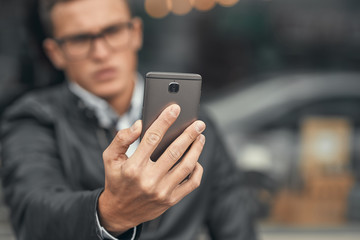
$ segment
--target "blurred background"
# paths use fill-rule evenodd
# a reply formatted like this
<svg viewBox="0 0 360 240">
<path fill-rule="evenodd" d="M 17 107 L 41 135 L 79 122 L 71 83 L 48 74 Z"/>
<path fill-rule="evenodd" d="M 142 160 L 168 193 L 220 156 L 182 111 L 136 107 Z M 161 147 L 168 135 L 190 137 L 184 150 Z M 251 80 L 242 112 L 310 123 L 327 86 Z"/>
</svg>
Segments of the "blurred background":
<svg viewBox="0 0 360 240">
<path fill-rule="evenodd" d="M 360 0 L 130 0 L 134 13 L 142 18 L 144 23 L 144 46 L 140 53 L 139 71 L 143 75 L 150 71 L 194 72 L 203 75 L 203 93 L 202 100 L 220 130 L 224 133 L 223 138 L 236 164 L 242 172 L 244 183 L 252 189 L 253 194 L 257 196 L 260 238 L 265 240 L 300 239 L 340 239 L 345 240 L 360 239 Z M 36 12 L 37 0 L 0 0 L 0 113 L 12 102 L 26 91 L 63 82 L 63 75 L 52 68 L 41 49 L 41 42 L 44 37 Z M 0 239 L 13 239 L 7 218 L 8 212 L 2 204 L 0 210 Z M 204 233 L 203 240 L 208 239 Z"/>
</svg>

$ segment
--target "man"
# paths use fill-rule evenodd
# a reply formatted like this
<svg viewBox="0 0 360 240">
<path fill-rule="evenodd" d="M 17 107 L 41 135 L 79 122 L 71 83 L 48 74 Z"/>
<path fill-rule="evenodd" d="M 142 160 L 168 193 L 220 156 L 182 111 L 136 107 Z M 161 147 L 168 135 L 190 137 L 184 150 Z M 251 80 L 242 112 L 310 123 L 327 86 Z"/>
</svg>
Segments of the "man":
<svg viewBox="0 0 360 240">
<path fill-rule="evenodd" d="M 2 137 L 3 182 L 5 199 L 11 210 L 11 220 L 18 239 L 137 239 L 141 233 L 141 239 L 195 239 L 202 226 L 207 226 L 213 239 L 254 239 L 252 203 L 240 187 L 239 177 L 224 149 L 211 123 L 207 122 L 207 131 L 203 134 L 205 123 L 199 120 L 190 125 L 180 137 L 176 139 L 156 162 L 150 161 L 150 155 L 170 125 L 174 122 L 181 111 L 178 105 L 172 105 L 165 109 L 149 129 L 141 142 L 137 141 L 142 128 L 141 121 L 134 121 L 140 118 L 143 81 L 136 73 L 137 53 L 142 44 L 142 22 L 137 18 L 132 18 L 126 0 L 47 0 L 42 11 L 44 22 L 52 36 L 44 41 L 44 47 L 54 66 L 64 71 L 68 80 L 67 84 L 29 94 L 16 103 L 5 115 L 2 126 Z M 183 154 L 182 161 L 174 165 Z M 114 138 L 114 130 L 119 130 Z M 207 119 L 201 115 L 200 119 Z"/>
</svg>

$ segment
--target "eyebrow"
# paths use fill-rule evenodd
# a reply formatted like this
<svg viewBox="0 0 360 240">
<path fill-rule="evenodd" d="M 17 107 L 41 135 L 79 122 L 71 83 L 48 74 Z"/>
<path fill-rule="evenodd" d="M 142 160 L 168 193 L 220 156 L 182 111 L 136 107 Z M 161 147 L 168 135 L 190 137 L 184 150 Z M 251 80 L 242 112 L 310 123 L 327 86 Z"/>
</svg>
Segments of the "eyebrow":
<svg viewBox="0 0 360 240">
<path fill-rule="evenodd" d="M 54 39 L 61 40 L 77 37 L 83 37 L 92 36 L 100 33 L 110 28 L 120 24 L 123 24 L 131 22 L 131 19 L 128 19 L 130 20 L 114 23 L 110 24 L 100 29 L 100 31 L 98 31 L 95 33 L 89 32 L 85 32 L 87 31 L 71 34 L 60 37 L 54 37 Z"/>
</svg>

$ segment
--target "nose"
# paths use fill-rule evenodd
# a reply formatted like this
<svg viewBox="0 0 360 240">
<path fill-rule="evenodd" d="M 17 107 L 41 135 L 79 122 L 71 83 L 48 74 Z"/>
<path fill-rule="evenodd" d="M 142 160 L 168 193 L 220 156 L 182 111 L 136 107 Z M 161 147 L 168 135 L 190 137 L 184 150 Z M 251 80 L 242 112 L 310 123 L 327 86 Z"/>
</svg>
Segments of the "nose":
<svg viewBox="0 0 360 240">
<path fill-rule="evenodd" d="M 91 57 L 96 60 L 103 60 L 107 58 L 110 54 L 111 53 L 109 47 L 106 42 L 104 38 L 98 37 L 100 38 L 97 38 L 93 39 L 91 53 Z"/>
</svg>

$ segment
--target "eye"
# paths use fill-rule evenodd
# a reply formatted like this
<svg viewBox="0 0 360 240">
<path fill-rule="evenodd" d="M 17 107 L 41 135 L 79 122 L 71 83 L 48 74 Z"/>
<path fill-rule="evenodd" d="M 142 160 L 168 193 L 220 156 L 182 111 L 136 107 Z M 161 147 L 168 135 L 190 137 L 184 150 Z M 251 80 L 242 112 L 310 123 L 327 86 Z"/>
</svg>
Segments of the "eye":
<svg viewBox="0 0 360 240">
<path fill-rule="evenodd" d="M 91 41 L 91 36 L 87 35 L 77 35 L 79 36 L 74 36 L 67 39 L 67 43 L 73 45 L 77 45 L 86 44 Z"/>
<path fill-rule="evenodd" d="M 108 36 L 116 35 L 120 34 L 124 32 L 127 26 L 126 24 L 119 24 L 121 25 L 112 26 L 104 30 L 103 33 Z"/>
</svg>

